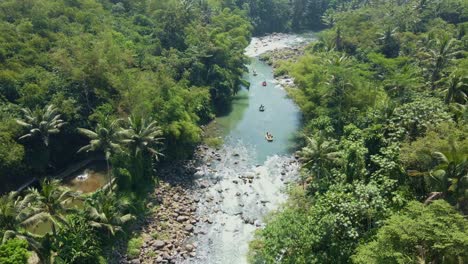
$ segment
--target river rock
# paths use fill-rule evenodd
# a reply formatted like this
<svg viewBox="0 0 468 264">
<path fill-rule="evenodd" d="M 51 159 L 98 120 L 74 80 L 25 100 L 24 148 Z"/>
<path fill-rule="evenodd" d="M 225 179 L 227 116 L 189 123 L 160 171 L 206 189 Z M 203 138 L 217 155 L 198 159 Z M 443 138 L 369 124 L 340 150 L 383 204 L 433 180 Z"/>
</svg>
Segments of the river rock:
<svg viewBox="0 0 468 264">
<path fill-rule="evenodd" d="M 178 216 L 176 220 L 178 222 L 183 222 L 189 219 L 188 218 L 187 216 Z"/>
<path fill-rule="evenodd" d="M 186 224 L 188 225 L 185 225 L 184 229 L 188 232 L 192 232 L 194 228 L 195 227 L 191 224 Z"/>
<path fill-rule="evenodd" d="M 157 240 L 153 242 L 155 243 L 153 244 L 156 249 L 160 249 L 160 248 L 164 247 L 165 243 L 165 242 L 161 240 Z"/>
<path fill-rule="evenodd" d="M 192 252 L 194 250 L 194 246 L 191 244 L 187 244 L 185 247 L 186 250 L 190 252 Z"/>
<path fill-rule="evenodd" d="M 202 189 L 204 189 L 208 187 L 209 185 L 207 182 L 203 181 L 199 183 L 199 187 Z"/>
</svg>

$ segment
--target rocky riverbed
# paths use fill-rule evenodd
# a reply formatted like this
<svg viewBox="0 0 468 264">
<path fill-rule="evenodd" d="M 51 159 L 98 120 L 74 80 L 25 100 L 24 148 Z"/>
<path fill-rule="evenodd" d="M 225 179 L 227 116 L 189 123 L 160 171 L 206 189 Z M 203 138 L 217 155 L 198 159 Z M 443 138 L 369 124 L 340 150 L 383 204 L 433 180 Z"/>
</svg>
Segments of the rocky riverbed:
<svg viewBox="0 0 468 264">
<path fill-rule="evenodd" d="M 277 198 L 285 198 L 278 193 L 274 193 L 260 197 L 258 187 L 266 184 L 266 166 L 258 164 L 253 166 L 246 162 L 249 157 L 247 149 L 217 149 L 202 145 L 197 149 L 194 160 L 182 162 L 163 168 L 160 174 L 164 180 L 160 182 L 160 186 L 150 195 L 147 205 L 149 213 L 147 217 L 139 223 L 135 231 L 140 234 L 143 241 L 139 255 L 135 257 L 130 257 L 124 254 L 124 246 L 120 252 L 118 262 L 135 264 L 142 263 L 190 263 L 207 257 L 206 248 L 199 259 L 197 251 L 199 241 L 211 243 L 207 240 L 209 233 L 216 232 L 222 233 L 221 227 L 231 228 L 234 233 L 243 231 L 241 226 L 235 223 L 250 226 L 248 232 L 263 227 L 262 215 L 271 210 L 272 206 L 277 203 Z M 295 158 L 276 160 L 271 163 L 277 172 L 273 174 L 280 176 L 277 180 L 283 182 L 291 181 L 291 176 L 296 175 L 297 163 Z M 233 166 L 232 177 L 227 179 L 218 174 L 218 170 L 223 170 L 225 166 Z"/>
<path fill-rule="evenodd" d="M 282 63 L 289 63 L 296 62 L 304 53 L 308 44 L 303 43 L 293 47 L 287 47 L 279 48 L 265 52 L 265 53 L 259 56 L 260 60 L 264 61 L 273 68 L 274 72 L 274 76 L 277 83 L 284 87 L 289 88 L 295 88 L 294 78 L 290 76 L 288 71 L 281 68 Z"/>
<path fill-rule="evenodd" d="M 196 244 L 187 242 L 187 239 L 194 234 L 194 227 L 200 219 L 196 216 L 197 204 L 197 200 L 193 197 L 191 189 L 192 185 L 192 178 L 195 171 L 195 160 L 183 161 L 163 167 L 159 174 L 162 180 L 159 185 L 148 198 L 148 202 L 146 206 L 148 209 L 148 215 L 138 223 L 134 229 L 135 233 L 139 234 L 143 242 L 138 256 L 131 257 L 125 254 L 126 250 L 125 246 L 121 245 L 119 252 L 115 252 L 120 263 L 130 263 L 134 264 L 143 263 L 177 263 L 184 259 L 196 256 Z"/>
</svg>

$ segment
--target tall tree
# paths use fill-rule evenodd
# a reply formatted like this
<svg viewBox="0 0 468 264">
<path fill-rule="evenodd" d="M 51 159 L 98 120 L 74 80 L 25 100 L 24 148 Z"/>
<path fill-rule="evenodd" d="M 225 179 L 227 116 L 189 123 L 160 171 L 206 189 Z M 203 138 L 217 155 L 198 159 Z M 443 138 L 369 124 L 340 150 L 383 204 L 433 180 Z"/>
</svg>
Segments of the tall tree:
<svg viewBox="0 0 468 264">
<path fill-rule="evenodd" d="M 468 78 L 467 76 L 463 76 L 457 73 L 455 73 L 446 78 L 445 77 L 446 82 L 446 86 L 445 93 L 446 91 L 445 102 L 447 104 L 449 104 L 453 102 L 457 103 L 464 104 L 468 101 L 468 98 L 466 92 L 468 89 Z"/>
<path fill-rule="evenodd" d="M 128 146 L 131 158 L 132 178 L 133 178 L 132 185 L 136 188 L 142 184 L 146 184 L 148 179 L 150 179 L 153 174 L 153 159 L 157 159 L 162 155 L 160 148 L 163 139 L 162 136 L 163 132 L 159 126 L 158 126 L 156 121 L 148 120 L 138 117 L 132 116 L 128 118 L 128 128 L 122 131 L 122 143 Z"/>
<path fill-rule="evenodd" d="M 149 153 L 156 158 L 162 155 L 158 147 L 158 146 L 162 144 L 163 137 L 162 136 L 163 133 L 161 129 L 157 124 L 157 122 L 150 119 L 140 118 L 134 116 L 128 117 L 128 129 L 123 130 L 122 134 L 124 138 L 120 141 L 127 144 L 133 156 L 137 156 L 142 153 Z"/>
<path fill-rule="evenodd" d="M 100 190 L 87 200 L 88 207 L 87 208 L 88 216 L 90 220 L 90 225 L 100 230 L 105 230 L 109 236 L 113 236 L 118 232 L 123 231 L 123 225 L 136 218 L 129 213 L 125 213 L 129 205 L 124 199 L 118 199 L 115 194 L 116 193 L 106 190 Z M 115 187 L 109 185 L 109 189 Z"/>
<path fill-rule="evenodd" d="M 0 230 L 3 234 L 2 240 L 0 241 L 3 245 L 9 238 L 18 238 L 27 240 L 30 245 L 35 251 L 40 252 L 41 245 L 38 241 L 39 237 L 27 231 L 27 228 L 38 223 L 38 219 L 31 218 L 32 213 L 30 205 L 30 200 L 21 198 L 17 192 L 11 192 L 0 197 Z"/>
<path fill-rule="evenodd" d="M 28 129 L 28 133 L 20 137 L 20 139 L 29 138 L 40 137 L 45 146 L 49 146 L 49 139 L 51 134 L 56 134 L 60 132 L 60 128 L 66 123 L 60 118 L 61 114 L 58 114 L 58 110 L 53 104 L 45 106 L 43 109 L 38 108 L 34 110 L 27 108 L 21 109 L 24 114 L 24 119 L 18 120 L 17 119 L 17 123 L 24 127 Z"/>
<path fill-rule="evenodd" d="M 110 170 L 109 162 L 111 155 L 117 152 L 121 151 L 121 145 L 120 138 L 122 131 L 120 125 L 121 119 L 112 120 L 112 121 L 107 118 L 102 122 L 97 124 L 95 131 L 83 128 L 78 128 L 79 132 L 90 139 L 90 143 L 88 145 L 84 146 L 78 150 L 78 152 L 101 151 L 104 153 L 107 167 L 107 171 L 109 183 L 112 181 L 112 174 Z"/>
<path fill-rule="evenodd" d="M 314 175 L 318 179 L 328 176 L 331 165 L 335 162 L 339 160 L 340 154 L 337 150 L 334 142 L 326 140 L 322 135 L 312 137 L 306 137 L 307 144 L 300 152 L 300 159 L 303 163 L 303 167 L 309 169 Z"/>
<path fill-rule="evenodd" d="M 422 54 L 426 65 L 426 69 L 429 74 L 429 79 L 432 89 L 436 88 L 437 81 L 441 79 L 443 71 L 449 65 L 451 61 L 459 52 L 456 46 L 456 39 L 445 37 L 440 38 L 434 38 L 429 41 L 428 46 L 424 48 Z"/>
<path fill-rule="evenodd" d="M 397 57 L 399 54 L 400 45 L 397 38 L 395 36 L 397 29 L 398 28 L 394 28 L 388 27 L 383 31 L 384 32 L 378 33 L 379 37 L 378 39 L 381 43 L 381 51 L 386 57 L 391 58 Z"/>
<path fill-rule="evenodd" d="M 78 195 L 66 188 L 60 186 L 60 181 L 56 180 L 50 180 L 44 179 L 41 183 L 41 187 L 39 190 L 33 188 L 28 190 L 28 193 L 24 199 L 31 202 L 31 206 L 32 213 L 28 220 L 32 222 L 43 222 L 47 221 L 51 223 L 52 232 L 55 236 L 56 232 L 56 229 L 61 227 L 66 224 L 65 214 L 74 210 L 71 206 L 71 203 Z"/>
</svg>

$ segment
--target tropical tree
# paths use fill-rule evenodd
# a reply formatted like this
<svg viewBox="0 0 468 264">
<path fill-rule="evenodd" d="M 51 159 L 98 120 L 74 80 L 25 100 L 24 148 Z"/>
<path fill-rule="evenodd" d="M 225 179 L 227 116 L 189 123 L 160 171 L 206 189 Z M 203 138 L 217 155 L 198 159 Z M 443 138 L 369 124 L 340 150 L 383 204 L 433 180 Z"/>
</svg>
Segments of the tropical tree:
<svg viewBox="0 0 468 264">
<path fill-rule="evenodd" d="M 464 210 L 468 209 L 468 208 L 464 208 L 468 205 L 468 168 L 467 153 L 457 146 L 454 140 L 450 139 L 449 143 L 450 147 L 450 151 L 444 152 L 434 152 L 433 154 L 439 163 L 437 167 L 429 173 L 430 178 L 435 185 L 436 190 L 441 192 L 448 196 L 449 201 L 454 202 L 459 209 Z"/>
<path fill-rule="evenodd" d="M 404 209 L 394 213 L 376 233 L 373 238 L 366 240 L 362 240 L 361 245 L 356 249 L 352 258 L 352 263 L 446 263 L 464 263 L 468 256 L 466 248 L 468 247 L 468 223 L 461 214 L 456 211 L 445 201 L 439 200 L 427 205 L 412 200 Z"/>
<path fill-rule="evenodd" d="M 328 88 L 328 92 L 324 95 L 329 99 L 332 104 L 338 108 L 338 117 L 341 118 L 343 110 L 343 106 L 346 101 L 346 97 L 350 94 L 350 90 L 354 88 L 354 85 L 343 76 L 343 74 L 337 74 L 333 73 L 330 77 L 328 81 L 324 83 Z M 341 57 L 340 61 L 335 63 L 345 64 L 347 60 L 343 58 L 345 57 Z"/>
<path fill-rule="evenodd" d="M 58 110 L 53 104 L 45 106 L 43 109 L 38 108 L 34 110 L 27 108 L 22 108 L 21 110 L 24 115 L 24 119 L 17 120 L 18 124 L 28 129 L 28 133 L 20 137 L 19 139 L 31 138 L 40 137 L 44 145 L 47 146 L 49 145 L 49 139 L 51 134 L 55 134 L 59 133 L 62 126 L 66 124 L 62 119 L 60 119 L 61 114 L 58 114 Z"/>
<path fill-rule="evenodd" d="M 385 54 L 386 57 L 391 58 L 397 57 L 399 53 L 400 45 L 397 38 L 395 36 L 397 29 L 398 28 L 394 28 L 388 27 L 383 31 L 384 32 L 378 33 L 378 40 L 382 45 L 381 50 L 383 54 Z"/>
<path fill-rule="evenodd" d="M 0 232 L 3 236 L 1 242 L 2 244 L 12 238 L 25 239 L 35 251 L 40 252 L 41 245 L 38 241 L 39 237 L 27 231 L 27 227 L 37 224 L 37 220 L 31 218 L 30 201 L 19 196 L 17 192 L 11 192 L 0 197 Z"/>
<path fill-rule="evenodd" d="M 430 82 L 432 89 L 436 89 L 436 83 L 441 79 L 443 70 L 450 64 L 450 62 L 459 52 L 456 46 L 456 39 L 444 37 L 445 38 L 435 38 L 430 40 L 427 47 L 424 48 L 422 54 L 426 67 L 427 72 L 428 70 Z"/>
<path fill-rule="evenodd" d="M 128 129 L 124 129 L 123 133 L 124 139 L 120 141 L 127 144 L 131 152 L 134 156 L 138 156 L 140 154 L 149 153 L 157 159 L 162 154 L 158 148 L 157 149 L 158 145 L 161 145 L 163 130 L 158 126 L 156 121 L 152 121 L 151 119 L 147 120 L 143 118 L 138 118 L 134 116 L 128 118 Z"/>
<path fill-rule="evenodd" d="M 44 222 L 50 222 L 51 224 L 53 236 L 54 234 L 55 236 L 57 227 L 61 227 L 66 224 L 65 215 L 66 213 L 74 211 L 74 209 L 70 207 L 70 203 L 76 198 L 78 198 L 77 194 L 66 188 L 60 187 L 60 180 L 50 180 L 44 179 L 41 183 L 41 187 L 39 190 L 34 188 L 29 189 L 27 194 L 23 200 L 30 202 L 31 210 L 31 215 L 28 219 L 31 223 Z"/>
<path fill-rule="evenodd" d="M 136 217 L 128 213 L 124 213 L 129 208 L 129 203 L 124 199 L 118 199 L 115 194 L 116 193 L 106 190 L 100 190 L 86 201 L 89 221 L 90 225 L 100 230 L 105 230 L 109 236 L 114 236 L 118 232 L 123 231 L 123 225 Z M 112 186 L 108 189 L 116 187 Z"/>
<path fill-rule="evenodd" d="M 93 227 L 90 226 L 85 215 L 86 214 L 73 214 L 67 217 L 67 225 L 58 231 L 57 235 L 54 239 L 54 242 L 52 246 L 53 251 L 56 252 L 55 257 L 55 263 L 75 263 L 86 264 L 103 263 L 97 260 L 102 252 L 100 241 Z"/>
<path fill-rule="evenodd" d="M 468 88 L 468 77 L 460 75 L 460 74 L 455 73 L 446 78 L 445 78 L 441 81 L 446 81 L 447 88 L 445 90 L 446 94 L 445 99 L 445 104 L 449 104 L 453 102 L 457 103 L 464 104 L 467 102 L 467 95 L 465 92 Z"/>
<path fill-rule="evenodd" d="M 107 118 L 102 122 L 97 124 L 95 131 L 90 130 L 83 128 L 78 128 L 79 132 L 90 139 L 90 143 L 88 145 L 84 146 L 78 150 L 78 153 L 85 151 L 85 152 L 94 151 L 101 151 L 104 153 L 106 162 L 109 184 L 112 180 L 112 174 L 110 171 L 110 167 L 109 162 L 111 155 L 117 152 L 121 152 L 121 145 L 120 138 L 122 130 L 120 126 L 121 119 L 111 120 Z"/>
<path fill-rule="evenodd" d="M 137 178 L 133 180 L 133 184 L 143 183 L 145 182 L 137 179 L 141 177 L 145 179 L 151 178 L 153 163 L 153 158 L 157 160 L 162 154 L 159 149 L 162 143 L 163 138 L 161 137 L 163 133 L 160 127 L 158 126 L 156 121 L 148 120 L 133 116 L 128 118 L 128 128 L 122 131 L 123 138 L 121 142 L 128 146 L 132 161 L 131 163 L 132 175 Z"/>
<path fill-rule="evenodd" d="M 327 140 L 321 135 L 313 137 L 306 137 L 307 144 L 300 152 L 300 159 L 303 163 L 303 167 L 307 169 L 313 173 L 316 178 L 320 179 L 328 176 L 331 165 L 338 161 L 341 153 L 337 151 L 335 142 Z"/>
</svg>

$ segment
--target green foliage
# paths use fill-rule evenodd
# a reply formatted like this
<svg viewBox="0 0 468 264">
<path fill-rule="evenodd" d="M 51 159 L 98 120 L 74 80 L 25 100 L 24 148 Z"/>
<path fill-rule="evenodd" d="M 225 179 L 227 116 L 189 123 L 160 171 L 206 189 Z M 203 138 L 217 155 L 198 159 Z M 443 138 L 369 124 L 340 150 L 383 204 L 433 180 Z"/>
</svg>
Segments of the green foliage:
<svg viewBox="0 0 468 264">
<path fill-rule="evenodd" d="M 0 174 L 2 178 L 12 174 L 18 174 L 20 168 L 21 168 L 25 153 L 23 146 L 14 141 L 12 135 L 7 132 L 0 132 Z"/>
<path fill-rule="evenodd" d="M 318 40 L 305 49 L 305 54 L 292 62 L 275 62 L 278 66 L 277 71 L 294 77 L 295 88 L 288 90 L 304 114 L 305 145 L 300 152 L 302 164 L 302 196 L 293 194 L 286 206 L 270 218 L 265 229 L 258 231 L 250 247 L 249 259 L 253 263 L 390 263 L 466 263 L 466 221 L 455 209 L 466 215 L 467 205 L 466 92 L 466 28 L 463 23 L 466 19 L 467 1 L 453 0 L 431 1 L 393 1 L 386 1 L 302 1 L 292 1 L 293 6 L 301 2 L 303 14 L 324 12 L 323 22 L 331 28 L 320 33 Z M 294 13 L 300 23 L 316 24 L 317 16 L 303 17 Z M 413 200 L 426 201 L 427 207 Z M 325 12 L 321 7 L 336 7 Z M 454 209 L 445 202 L 435 199 L 445 199 Z"/>
<path fill-rule="evenodd" d="M 143 238 L 141 237 L 134 237 L 129 240 L 127 246 L 127 255 L 131 258 L 135 258 L 139 256 L 141 248 L 143 244 Z"/>
<path fill-rule="evenodd" d="M 98 238 L 95 232 L 90 225 L 88 225 L 86 218 L 78 215 L 71 215 L 67 217 L 67 225 L 57 233 L 57 236 L 54 241 L 53 248 L 58 254 L 55 261 L 66 263 L 96 263 L 96 259 L 100 256 L 101 250 Z"/>
<path fill-rule="evenodd" d="M 223 140 L 221 138 L 217 137 L 207 137 L 209 138 L 204 138 L 204 143 L 209 146 L 213 148 L 219 148 L 223 144 Z"/>
<path fill-rule="evenodd" d="M 0 263 L 9 264 L 24 264 L 28 263 L 28 259 L 29 255 L 27 248 L 28 248 L 28 244 L 25 240 L 17 239 L 11 239 L 5 243 L 0 245 Z"/>
<path fill-rule="evenodd" d="M 390 137 L 396 139 L 402 139 L 406 138 L 413 139 L 420 136 L 423 136 L 429 127 L 437 125 L 444 122 L 450 121 L 451 117 L 442 101 L 436 98 L 428 97 L 430 98 L 421 97 L 410 103 L 395 108 L 387 126 L 387 132 Z"/>
<path fill-rule="evenodd" d="M 458 126 L 452 123 L 442 123 L 434 127 L 429 128 L 424 137 L 420 137 L 411 142 L 406 142 L 402 144 L 400 156 L 401 163 L 409 170 L 413 170 L 421 172 L 429 171 L 437 165 L 437 161 L 433 155 L 433 153 L 437 151 L 442 152 L 447 152 L 450 150 L 449 139 L 451 139 L 461 148 L 464 153 L 468 153 L 468 139 L 466 136 L 468 132 L 466 125 L 462 126 Z"/>
<path fill-rule="evenodd" d="M 353 252 L 359 238 L 365 236 L 367 231 L 378 225 L 390 213 L 389 200 L 393 196 L 388 188 L 381 188 L 374 183 L 367 184 L 359 183 L 354 185 L 332 185 L 326 193 L 312 197 L 312 201 L 298 202 L 291 205 L 280 213 L 275 215 L 267 224 L 266 228 L 256 234 L 256 239 L 251 245 L 251 259 L 253 263 L 274 263 L 279 260 L 283 263 L 322 263 L 345 262 Z"/>
<path fill-rule="evenodd" d="M 27 141 L 15 134 L 2 136 L 2 140 L 15 150 L 11 153 L 19 162 L 21 152 L 12 140 L 25 145 L 25 167 L 23 172 L 11 171 L 12 177 L 29 172 L 33 175 L 55 174 L 77 159 L 76 151 L 84 145 L 84 139 L 78 132 L 77 128 L 91 129 L 97 126 L 103 126 L 104 120 L 112 118 L 125 118 L 130 115 L 141 116 L 157 122 L 162 132 L 167 158 L 185 158 L 201 139 L 199 125 L 210 121 L 214 116 L 215 111 L 222 111 L 229 108 L 231 98 L 238 90 L 247 57 L 242 53 L 248 44 L 252 28 L 242 11 L 223 9 L 200 2 L 168 1 L 162 3 L 146 0 L 134 2 L 96 1 L 43 0 L 20 3 L 13 0 L 0 2 L 0 61 L 0 106 L 13 105 L 16 111 L 13 116 L 0 116 L 0 124 L 6 123 L 14 117 L 28 130 L 22 135 L 35 140 Z M 109 156 L 109 148 L 103 143 L 99 150 Z M 59 128 L 61 133 L 55 136 L 49 147 L 49 134 L 57 134 Z M 27 112 L 20 116 L 21 107 Z M 5 169 L 12 167 L 5 162 Z M 63 115 L 57 118 L 58 110 Z M 62 128 L 63 120 L 68 123 Z M 11 178 L 1 177 L 2 181 Z"/>
<path fill-rule="evenodd" d="M 401 212 L 395 214 L 388 219 L 385 224 L 378 232 L 374 239 L 366 243 L 362 243 L 357 249 L 356 253 L 352 259 L 354 263 L 415 263 L 444 262 L 453 263 L 464 262 L 468 260 L 468 256 L 466 250 L 468 246 L 468 223 L 462 216 L 450 207 L 450 205 L 443 201 L 436 201 L 431 204 L 426 206 L 418 202 L 412 202 Z"/>
<path fill-rule="evenodd" d="M 109 238 L 116 235 L 117 232 L 122 232 L 124 225 L 136 218 L 131 214 L 129 212 L 130 202 L 122 197 L 117 197 L 115 193 L 108 190 L 99 190 L 86 200 L 86 210 L 88 214 L 89 224 L 91 226 L 102 232 Z M 110 186 L 109 189 L 115 186 Z"/>
</svg>

